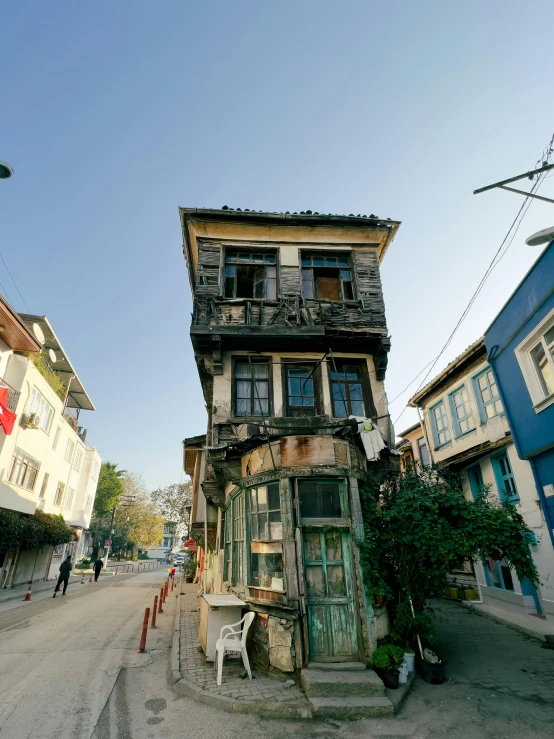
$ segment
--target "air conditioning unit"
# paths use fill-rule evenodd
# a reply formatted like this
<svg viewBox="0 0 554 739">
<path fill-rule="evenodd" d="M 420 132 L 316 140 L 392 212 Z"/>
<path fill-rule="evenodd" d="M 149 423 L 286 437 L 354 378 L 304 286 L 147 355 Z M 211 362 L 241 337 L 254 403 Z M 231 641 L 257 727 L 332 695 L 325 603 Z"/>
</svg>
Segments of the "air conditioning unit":
<svg viewBox="0 0 554 739">
<path fill-rule="evenodd" d="M 32 413 L 29 417 L 27 424 L 27 427 L 30 428 L 38 429 L 40 426 L 40 418 L 37 413 Z"/>
</svg>

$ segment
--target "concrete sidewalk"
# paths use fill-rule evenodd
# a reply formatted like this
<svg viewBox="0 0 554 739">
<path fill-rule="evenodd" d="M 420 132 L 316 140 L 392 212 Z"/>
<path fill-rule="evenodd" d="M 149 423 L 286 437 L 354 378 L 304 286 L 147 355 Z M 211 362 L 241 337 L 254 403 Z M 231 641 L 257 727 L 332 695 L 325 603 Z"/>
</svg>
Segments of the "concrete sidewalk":
<svg viewBox="0 0 554 739">
<path fill-rule="evenodd" d="M 517 614 L 487 605 L 464 600 L 463 605 L 490 617 L 502 624 L 540 640 L 554 645 L 554 619 L 550 618 L 537 618 L 536 616 L 521 614 Z"/>
</svg>

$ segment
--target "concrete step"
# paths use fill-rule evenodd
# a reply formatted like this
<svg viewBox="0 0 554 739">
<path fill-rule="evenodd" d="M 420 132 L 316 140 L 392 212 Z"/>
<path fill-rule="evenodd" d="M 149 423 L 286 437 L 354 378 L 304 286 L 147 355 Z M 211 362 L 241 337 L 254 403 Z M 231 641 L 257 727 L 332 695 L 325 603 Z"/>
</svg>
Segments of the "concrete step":
<svg viewBox="0 0 554 739">
<path fill-rule="evenodd" d="M 389 699 L 385 697 L 368 697 L 354 696 L 349 698 L 343 697 L 315 697 L 310 700 L 312 707 L 314 718 L 337 718 L 335 719 L 348 718 L 354 719 L 377 717 L 390 717 L 394 716 L 394 709 L 393 705 Z"/>
<path fill-rule="evenodd" d="M 384 684 L 377 674 L 373 670 L 355 671 L 340 671 L 334 670 L 326 671 L 308 668 L 301 671 L 301 684 L 308 698 L 317 697 L 351 697 L 355 696 L 366 697 L 381 697 L 385 695 Z"/>
<path fill-rule="evenodd" d="M 310 662 L 307 667 L 312 670 L 335 671 L 361 671 L 366 670 L 366 665 L 362 662 L 348 662 L 332 663 Z"/>
</svg>

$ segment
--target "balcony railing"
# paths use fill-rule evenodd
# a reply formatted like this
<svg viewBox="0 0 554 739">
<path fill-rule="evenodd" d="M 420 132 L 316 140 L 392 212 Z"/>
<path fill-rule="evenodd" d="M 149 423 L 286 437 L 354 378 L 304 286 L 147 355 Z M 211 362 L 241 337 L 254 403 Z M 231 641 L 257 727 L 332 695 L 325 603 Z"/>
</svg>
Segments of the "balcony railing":
<svg viewBox="0 0 554 739">
<path fill-rule="evenodd" d="M 4 387 L 8 389 L 8 400 L 7 405 L 8 409 L 14 412 L 16 411 L 17 406 L 20 395 L 20 392 L 11 387 L 9 384 L 2 379 L 0 379 L 0 387 Z"/>
</svg>

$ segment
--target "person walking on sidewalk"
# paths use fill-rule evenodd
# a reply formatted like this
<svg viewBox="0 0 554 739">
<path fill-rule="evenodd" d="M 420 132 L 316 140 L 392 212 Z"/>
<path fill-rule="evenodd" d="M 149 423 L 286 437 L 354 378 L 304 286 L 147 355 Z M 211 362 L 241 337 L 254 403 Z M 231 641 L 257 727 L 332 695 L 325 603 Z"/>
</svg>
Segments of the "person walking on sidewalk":
<svg viewBox="0 0 554 739">
<path fill-rule="evenodd" d="M 95 561 L 94 566 L 94 582 L 97 582 L 101 571 L 104 565 L 103 561 L 100 557 Z"/>
<path fill-rule="evenodd" d="M 57 591 L 58 593 L 62 582 L 64 583 L 63 587 L 63 591 L 62 595 L 65 596 L 69 580 L 70 573 L 73 568 L 71 561 L 71 556 L 69 553 L 64 561 L 60 566 L 59 571 L 59 576 L 55 590 L 53 596 L 55 599 Z"/>
</svg>

